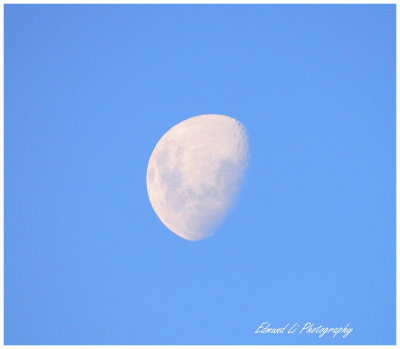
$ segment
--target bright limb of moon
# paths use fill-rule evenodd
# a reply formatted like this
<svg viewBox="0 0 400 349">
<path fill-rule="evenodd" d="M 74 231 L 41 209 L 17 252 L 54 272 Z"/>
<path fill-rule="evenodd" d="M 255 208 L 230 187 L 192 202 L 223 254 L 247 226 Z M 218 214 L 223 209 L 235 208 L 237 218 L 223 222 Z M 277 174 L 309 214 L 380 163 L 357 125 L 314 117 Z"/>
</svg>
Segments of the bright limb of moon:
<svg viewBox="0 0 400 349">
<path fill-rule="evenodd" d="M 160 219 L 172 232 L 185 239 L 193 241 L 203 239 L 210 236 L 231 208 L 234 202 L 244 175 L 247 163 L 249 146 L 246 130 L 238 120 L 224 115 L 209 114 L 192 117 L 176 125 L 164 134 L 157 144 L 151 155 L 148 165 L 146 182 L 149 197 L 152 207 Z"/>
</svg>

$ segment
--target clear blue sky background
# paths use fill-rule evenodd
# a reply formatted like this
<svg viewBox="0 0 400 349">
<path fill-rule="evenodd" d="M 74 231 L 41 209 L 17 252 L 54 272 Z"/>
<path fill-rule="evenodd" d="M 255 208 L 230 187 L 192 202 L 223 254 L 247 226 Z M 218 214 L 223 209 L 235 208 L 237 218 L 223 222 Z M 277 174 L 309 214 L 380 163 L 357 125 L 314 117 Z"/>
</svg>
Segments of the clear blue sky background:
<svg viewBox="0 0 400 349">
<path fill-rule="evenodd" d="M 395 343 L 395 5 L 331 6 L 58 6 L 6 5 L 5 18 L 5 343 L 12 344 L 391 344 Z M 213 238 L 193 243 L 175 236 L 158 220 L 148 200 L 145 182 L 147 162 L 157 140 L 173 125 L 189 117 L 209 113 L 225 114 L 239 119 L 249 130 L 252 157 L 243 192 L 236 208 Z M 278 326 L 296 322 L 336 327 L 350 323 L 355 330 L 348 338 L 308 335 L 254 335 L 255 330 L 263 320 Z"/>
</svg>

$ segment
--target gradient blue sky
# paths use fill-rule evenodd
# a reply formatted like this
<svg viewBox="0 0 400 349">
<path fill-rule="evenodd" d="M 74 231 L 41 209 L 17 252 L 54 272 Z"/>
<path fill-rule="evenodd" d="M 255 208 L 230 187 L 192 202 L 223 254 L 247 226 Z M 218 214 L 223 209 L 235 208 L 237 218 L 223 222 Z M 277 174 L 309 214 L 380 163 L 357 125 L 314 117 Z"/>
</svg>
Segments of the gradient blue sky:
<svg viewBox="0 0 400 349">
<path fill-rule="evenodd" d="M 5 5 L 5 344 L 393 344 L 395 340 L 395 5 L 170 6 L 95 6 Z M 248 129 L 252 155 L 245 185 L 236 209 L 213 238 L 194 243 L 182 239 L 167 230 L 155 215 L 148 200 L 145 182 L 147 162 L 157 140 L 173 125 L 189 117 L 208 113 L 225 114 L 239 119 Z M 263 320 L 280 327 L 288 322 L 314 322 L 331 328 L 351 323 L 354 331 L 348 338 L 308 335 L 254 335 L 255 330 Z"/>
</svg>

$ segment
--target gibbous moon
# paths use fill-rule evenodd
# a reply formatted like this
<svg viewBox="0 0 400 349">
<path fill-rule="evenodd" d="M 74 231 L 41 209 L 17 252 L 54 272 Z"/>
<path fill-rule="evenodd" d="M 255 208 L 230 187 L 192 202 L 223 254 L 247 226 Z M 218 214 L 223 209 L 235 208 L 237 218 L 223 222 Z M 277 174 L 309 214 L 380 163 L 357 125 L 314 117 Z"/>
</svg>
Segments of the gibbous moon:
<svg viewBox="0 0 400 349">
<path fill-rule="evenodd" d="M 246 131 L 242 124 L 236 119 L 223 115 L 207 114 L 193 117 L 185 120 L 174 126 L 162 136 L 152 153 L 148 164 L 146 181 L 149 198 L 152 206 L 161 221 L 175 234 L 185 239 L 193 241 L 203 239 L 210 236 L 232 206 L 241 184 L 247 163 L 249 145 Z"/>
</svg>

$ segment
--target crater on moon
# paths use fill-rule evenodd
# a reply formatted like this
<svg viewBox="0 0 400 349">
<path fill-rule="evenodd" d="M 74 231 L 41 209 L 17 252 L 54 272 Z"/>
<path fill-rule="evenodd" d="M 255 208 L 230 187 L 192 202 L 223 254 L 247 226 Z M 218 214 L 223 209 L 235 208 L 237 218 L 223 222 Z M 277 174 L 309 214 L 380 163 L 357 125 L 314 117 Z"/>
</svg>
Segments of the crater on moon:
<svg viewBox="0 0 400 349">
<path fill-rule="evenodd" d="M 203 239 L 210 236 L 232 206 L 244 175 L 248 157 L 248 139 L 246 131 L 242 124 L 236 119 L 224 115 L 208 114 L 190 118 L 176 125 L 166 132 L 157 144 L 150 157 L 147 172 L 147 188 L 150 201 L 154 210 L 160 219 L 172 232 L 185 239 L 194 241 Z"/>
</svg>

